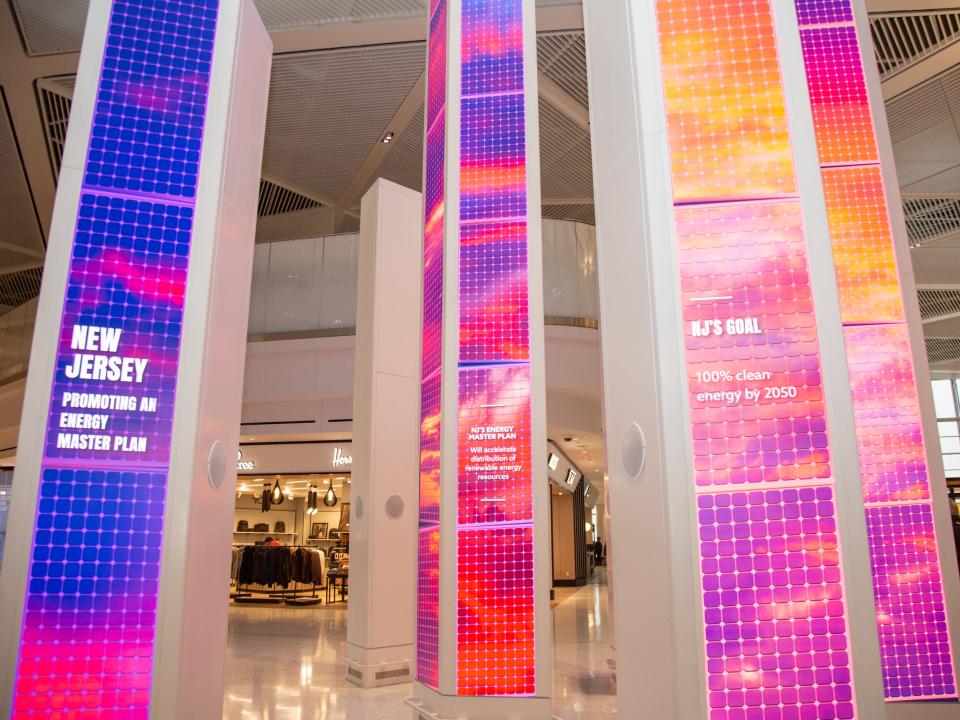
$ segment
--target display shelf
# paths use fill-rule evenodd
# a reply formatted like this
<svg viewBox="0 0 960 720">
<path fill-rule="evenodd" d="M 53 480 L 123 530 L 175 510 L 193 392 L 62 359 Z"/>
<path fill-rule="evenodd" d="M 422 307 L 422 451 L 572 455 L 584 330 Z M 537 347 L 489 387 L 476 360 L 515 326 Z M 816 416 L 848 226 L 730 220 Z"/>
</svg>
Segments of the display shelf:
<svg viewBox="0 0 960 720">
<path fill-rule="evenodd" d="M 265 535 L 288 536 L 296 536 L 300 534 L 297 532 L 286 532 L 264 531 L 238 531 L 234 530 L 232 534 L 249 535 Z"/>
</svg>

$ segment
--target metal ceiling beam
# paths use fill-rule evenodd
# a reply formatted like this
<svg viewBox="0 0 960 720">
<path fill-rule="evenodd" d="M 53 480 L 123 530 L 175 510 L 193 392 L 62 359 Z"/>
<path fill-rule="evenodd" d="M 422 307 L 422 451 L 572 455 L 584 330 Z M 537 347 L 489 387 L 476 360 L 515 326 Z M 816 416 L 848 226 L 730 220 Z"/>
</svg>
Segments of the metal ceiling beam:
<svg viewBox="0 0 960 720">
<path fill-rule="evenodd" d="M 594 205 L 594 197 L 560 197 L 558 198 L 543 198 L 541 202 L 542 206 L 555 206 L 578 205 Z"/>
<path fill-rule="evenodd" d="M 352 214 L 349 209 L 355 206 L 361 195 L 375 178 L 377 172 L 385 159 L 409 125 L 412 119 L 423 106 L 424 102 L 426 82 L 426 76 L 424 72 L 410 90 L 391 119 L 383 130 L 381 136 L 369 153 L 354 176 L 347 185 L 342 195 L 335 205 L 335 221 L 338 226 L 344 214 Z M 388 131 L 395 134 L 389 144 L 382 141 Z"/>
<path fill-rule="evenodd" d="M 884 100 L 888 101 L 908 91 L 950 69 L 960 63 L 960 39 L 946 45 L 915 63 L 910 65 L 892 75 L 881 83 L 881 87 Z M 956 0 L 952 0 L 954 4 L 953 9 L 960 9 L 956 7 Z"/>
<path fill-rule="evenodd" d="M 960 9 L 960 4 L 955 0 L 867 0 L 867 9 L 869 13 L 907 13 L 914 14 L 932 10 L 945 10 Z"/>
<path fill-rule="evenodd" d="M 589 113 L 588 109 L 556 83 L 541 72 L 538 77 L 539 96 L 546 100 L 570 120 L 583 129 L 589 131 L 590 126 Z"/>
</svg>

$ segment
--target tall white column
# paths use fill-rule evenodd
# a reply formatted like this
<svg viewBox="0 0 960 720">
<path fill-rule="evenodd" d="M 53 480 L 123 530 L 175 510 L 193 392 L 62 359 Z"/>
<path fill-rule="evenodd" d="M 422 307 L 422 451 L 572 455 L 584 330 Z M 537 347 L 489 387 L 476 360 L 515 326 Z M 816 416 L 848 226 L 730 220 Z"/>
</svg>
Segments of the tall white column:
<svg viewBox="0 0 960 720">
<path fill-rule="evenodd" d="M 421 446 L 417 650 L 417 680 L 412 701 L 415 718 L 443 718 L 540 720 L 551 717 L 552 641 L 550 610 L 550 525 L 544 449 L 546 445 L 535 14 L 535 0 L 431 0 L 429 14 L 425 173 L 424 307 L 421 403 Z"/>
<path fill-rule="evenodd" d="M 0 591 L 0 711 L 15 718 L 51 717 L 55 713 L 138 719 L 216 717 L 221 714 L 233 491 L 258 184 L 272 46 L 252 3 L 204 0 L 172 6 L 120 0 L 93 0 L 90 7 L 45 268 L 19 440 L 14 503 Z"/>
<path fill-rule="evenodd" d="M 416 586 L 418 462 L 420 280 L 422 265 L 422 194 L 381 179 L 362 197 L 358 260 L 357 350 L 354 377 L 353 450 L 350 555 L 350 596 L 347 631 L 347 679 L 365 688 L 411 681 L 415 656 L 415 608 Z"/>
<path fill-rule="evenodd" d="M 810 112 L 797 43 L 786 34 L 782 15 L 793 7 L 775 0 L 607 0 L 585 3 L 596 194 L 609 485 L 617 594 L 615 612 L 618 693 L 621 716 L 691 720 L 884 718 L 854 426 L 824 202 Z"/>
</svg>

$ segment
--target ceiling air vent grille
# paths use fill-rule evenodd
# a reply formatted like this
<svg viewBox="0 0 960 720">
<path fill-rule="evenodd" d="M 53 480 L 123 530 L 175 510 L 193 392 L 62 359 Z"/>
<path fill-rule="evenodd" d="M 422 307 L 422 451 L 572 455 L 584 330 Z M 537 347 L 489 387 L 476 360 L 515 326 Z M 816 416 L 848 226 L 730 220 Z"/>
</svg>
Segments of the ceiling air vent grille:
<svg viewBox="0 0 960 720">
<path fill-rule="evenodd" d="M 583 32 L 546 33 L 539 36 L 537 46 L 539 72 L 559 86 L 585 108 L 589 106 L 589 99 L 587 79 L 585 36 Z"/>
<path fill-rule="evenodd" d="M 960 316 L 960 290 L 919 290 L 918 295 L 922 319 L 926 321 Z"/>
<path fill-rule="evenodd" d="M 933 12 L 929 11 L 923 13 L 873 14 L 870 18 L 871 30 L 876 57 L 882 79 L 886 79 L 940 50 L 960 37 L 960 12 L 952 11 Z"/>
<path fill-rule="evenodd" d="M 930 363 L 938 363 L 954 361 L 960 359 L 960 338 L 926 338 L 927 355 Z"/>
<path fill-rule="evenodd" d="M 320 207 L 321 203 L 313 199 L 278 185 L 268 180 L 261 180 L 260 185 L 258 205 L 258 216 L 266 217 L 295 212 Z"/>
<path fill-rule="evenodd" d="M 944 239 L 960 232 L 960 197 L 950 196 L 930 196 L 926 197 L 909 197 L 904 199 L 904 210 L 910 245 L 916 247 Z"/>
<path fill-rule="evenodd" d="M 42 267 L 38 267 L 0 275 L 0 305 L 16 307 L 25 303 L 39 295 L 42 276 Z"/>
<path fill-rule="evenodd" d="M 589 225 L 596 225 L 595 212 L 593 204 L 550 204 L 542 206 L 542 217 L 547 219 L 566 220 L 573 221 Z"/>
<path fill-rule="evenodd" d="M 41 86 L 38 88 L 40 107 L 43 119 L 46 138 L 54 180 L 58 182 L 63 155 L 72 101 L 71 98 Z"/>
</svg>

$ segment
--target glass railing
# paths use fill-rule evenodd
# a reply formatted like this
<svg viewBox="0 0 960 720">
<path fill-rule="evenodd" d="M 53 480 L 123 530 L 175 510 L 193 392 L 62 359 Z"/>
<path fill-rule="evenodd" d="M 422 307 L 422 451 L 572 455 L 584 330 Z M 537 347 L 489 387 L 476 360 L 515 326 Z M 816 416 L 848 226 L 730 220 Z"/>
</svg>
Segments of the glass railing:
<svg viewBox="0 0 960 720">
<path fill-rule="evenodd" d="M 249 334 L 252 340 L 354 334 L 356 322 L 357 267 L 357 234 L 348 234 L 297 240 L 279 241 L 257 245 L 255 256 L 250 311 Z M 594 227 L 573 222 L 545 220 L 543 226 L 544 305 L 547 324 L 596 328 L 598 317 L 598 291 L 596 269 L 596 236 Z"/>
</svg>

